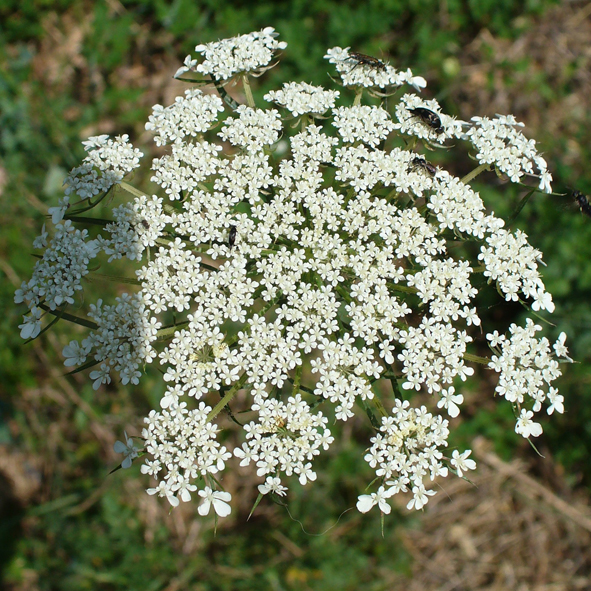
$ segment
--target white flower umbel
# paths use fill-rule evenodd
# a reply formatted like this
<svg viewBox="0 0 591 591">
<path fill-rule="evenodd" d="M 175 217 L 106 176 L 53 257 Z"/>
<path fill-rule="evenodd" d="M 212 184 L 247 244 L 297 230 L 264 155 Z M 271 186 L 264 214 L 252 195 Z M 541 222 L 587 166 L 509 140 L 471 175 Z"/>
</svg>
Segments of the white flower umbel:
<svg viewBox="0 0 591 591">
<path fill-rule="evenodd" d="M 168 107 L 157 105 L 153 106 L 153 111 L 145 126 L 146 130 L 155 132 L 154 142 L 159 146 L 174 143 L 178 140 L 182 140 L 186 137 L 196 137 L 210 129 L 217 119 L 219 111 L 223 111 L 223 104 L 221 99 L 215 95 L 205 94 L 198 89 L 186 90 L 184 97 L 176 97 L 174 104 Z"/>
<path fill-rule="evenodd" d="M 439 105 L 436 100 L 425 100 L 414 94 L 407 94 L 402 96 L 396 107 L 396 115 L 399 122 L 393 125 L 403 134 L 442 144 L 448 139 L 462 136 L 462 122 L 442 113 Z"/>
<path fill-rule="evenodd" d="M 176 78 L 188 71 L 192 70 L 202 74 L 211 75 L 217 80 L 227 80 L 236 74 L 246 72 L 255 72 L 259 69 L 269 65 L 275 52 L 286 48 L 288 43 L 275 40 L 278 35 L 271 26 L 260 31 L 196 46 L 194 50 L 206 57 L 203 62 L 199 64 L 188 56 L 183 67 L 179 68 L 175 75 Z"/>
<path fill-rule="evenodd" d="M 125 256 L 131 260 L 140 260 L 145 249 L 149 247 L 154 247 L 165 225 L 170 222 L 170 217 L 163 212 L 162 205 L 162 199 L 155 195 L 150 198 L 146 196 L 139 196 L 134 202 L 123 205 L 113 209 L 113 215 L 116 221 L 105 226 L 105 230 L 111 234 L 111 239 L 98 238 L 101 248 L 109 257 L 108 262 Z"/>
<path fill-rule="evenodd" d="M 546 291 L 537 266 L 541 259 L 542 253 L 530 245 L 527 241 L 527 235 L 518 229 L 513 233 L 503 229 L 499 229 L 486 237 L 487 246 L 482 246 L 478 258 L 484 262 L 486 268 L 484 275 L 496 281 L 500 291 L 504 294 L 507 301 L 518 301 L 520 290 L 525 296 L 535 300 L 531 308 L 537 311 L 541 309 L 550 312 L 554 312 L 554 306 L 551 295 Z"/>
<path fill-rule="evenodd" d="M 66 197 L 74 194 L 82 199 L 86 199 L 107 191 L 115 184 L 119 183 L 124 176 L 139 166 L 139 161 L 143 154 L 129 143 L 127 135 L 118 136 L 113 140 L 106 135 L 89 138 L 84 144 L 88 155 L 81 166 L 74 168 L 66 178 L 64 184 L 68 186 L 65 190 Z M 54 217 L 53 222 L 57 223 L 61 218 L 57 219 Z M 64 206 L 62 215 L 67 210 Z"/>
<path fill-rule="evenodd" d="M 514 406 L 518 432 L 527 437 L 542 431 L 534 416 L 546 403 L 548 415 L 564 412 L 564 399 L 551 384 L 560 372 L 548 340 L 534 336 L 540 328 L 529 320 L 524 329 L 511 326 L 509 338 L 487 329 L 494 354 L 491 360 L 469 352 L 484 322 L 475 304 L 482 275 L 508 300 L 530 302 L 532 311 L 550 313 L 555 309 L 538 268 L 542 254 L 530 245 L 524 232 L 507 230 L 467 181 L 488 166 L 487 160 L 462 180 L 428 161 L 424 148 L 446 143 L 451 154 L 458 138 L 481 138 L 465 129 L 484 129 L 484 123 L 466 124 L 444 114 L 437 102 L 411 94 L 377 107 L 363 104 L 364 93 L 379 97 L 378 89 L 407 83 L 423 89 L 425 80 L 393 68 L 385 61 L 335 47 L 326 54 L 346 86 L 354 86 L 355 98 L 303 83 L 289 83 L 265 96 L 290 112 L 286 123 L 276 109 L 256 106 L 246 73 L 261 74 L 281 47 L 272 29 L 197 47 L 206 56 L 202 64 L 189 58 L 181 70 L 211 74 L 224 101 L 205 90 L 189 90 L 169 106 L 155 106 L 146 126 L 153 134 L 160 155 L 152 161 L 151 179 L 157 186 L 146 195 L 123 178 L 137 167 L 139 154 L 125 138 L 92 137 L 86 144 L 87 159 L 69 175 L 67 191 L 33 245 L 43 251 L 30 279 L 14 296 L 31 310 L 20 327 L 23 338 L 36 338 L 52 321 L 69 320 L 86 329 L 85 336 L 69 342 L 63 350 L 66 368 L 90 367 L 95 389 L 114 380 L 137 385 L 145 367 L 157 359 L 166 389 L 159 406 L 146 420 L 144 472 L 157 482 L 147 492 L 167 498 L 172 505 L 202 499 L 199 514 L 228 515 L 231 497 L 221 489 L 225 470 L 254 464 L 260 495 L 285 496 L 294 476 L 303 485 L 317 480 L 317 456 L 329 450 L 343 423 L 361 412 L 376 430 L 366 457 L 379 482 L 358 500 L 358 510 L 390 512 L 388 499 L 401 490 L 412 494 L 408 509 L 421 509 L 435 492 L 433 480 L 453 470 L 460 476 L 475 467 L 467 451 L 444 457 L 450 418 L 461 417 L 464 396 L 459 387 L 474 373 L 473 362 L 488 365 L 500 374 L 497 392 Z M 512 134 L 503 145 L 524 153 L 515 157 L 517 180 L 532 171 L 544 175 L 544 166 L 533 146 Z M 132 264 L 136 272 L 122 282 L 139 288 L 109 301 L 98 293 L 106 277 L 115 280 Z M 219 82 L 240 75 L 248 105 L 238 105 Z M 240 441 L 222 434 L 229 449 L 217 442 L 218 431 L 233 426 L 244 434 Z M 563 333 L 554 346 L 555 355 L 569 360 Z M 416 393 L 434 395 L 427 406 L 414 403 Z M 93 220 L 87 212 L 100 202 L 102 210 Z M 474 243 L 480 247 L 480 261 L 470 258 Z M 508 118 L 497 130 L 515 127 Z M 469 240 L 469 248 L 454 248 Z"/>
<path fill-rule="evenodd" d="M 32 315 L 24 318 L 25 322 L 21 327 L 21 337 L 26 338 L 34 338 L 39 334 L 41 327 L 40 322 L 41 314 L 40 305 L 47 306 L 52 312 L 67 304 L 73 304 L 75 294 L 83 289 L 82 280 L 89 272 L 89 264 L 99 253 L 99 243 L 95 240 L 88 240 L 88 230 L 77 230 L 69 219 L 55 226 L 55 234 L 46 249 L 42 257 L 35 265 L 32 278 L 27 282 L 23 282 L 15 295 L 15 303 L 26 303 Z"/>
<path fill-rule="evenodd" d="M 101 383 L 109 383 L 108 377 L 111 368 L 120 373 L 122 384 L 138 384 L 141 373 L 138 369 L 140 365 L 151 362 L 157 355 L 151 344 L 157 337 L 157 332 L 161 324 L 156 318 L 150 317 L 141 293 L 132 295 L 124 294 L 116 299 L 117 306 L 102 305 L 102 300 L 98 300 L 97 305 L 91 304 L 88 315 L 96 322 L 98 327 L 80 344 L 86 356 L 92 355 L 97 362 L 102 364 L 100 371 L 94 372 L 91 378 L 95 379 L 94 388 L 98 389 Z M 73 348 L 72 341 L 64 353 L 65 357 Z"/>
<path fill-rule="evenodd" d="M 198 489 L 192 482 L 197 478 L 206 479 L 209 474 L 216 474 L 225 469 L 225 463 L 232 455 L 216 440 L 217 426 L 208 421 L 208 414 L 212 409 L 200 401 L 198 408 L 187 410 L 187 403 L 183 402 L 159 413 L 153 410 L 145 420 L 146 426 L 142 432 L 142 436 L 145 440 L 145 449 L 153 457 L 142 466 L 142 472 L 161 479 L 157 488 L 148 489 L 148 493 L 166 497 L 173 506 L 178 505 L 179 499 L 186 503 L 191 499 L 191 493 Z M 205 515 L 209 510 L 209 505 L 213 500 L 210 487 L 206 486 L 198 494 L 206 498 L 201 514 Z M 229 501 L 230 497 L 226 498 L 217 496 L 220 501 Z M 167 473 L 161 475 L 162 470 Z"/>
<path fill-rule="evenodd" d="M 512 403 L 519 414 L 515 431 L 526 437 L 538 437 L 542 432 L 542 426 L 532 421 L 533 415 L 541 410 L 544 402 L 549 401 L 548 414 L 563 412 L 563 398 L 550 384 L 562 374 L 559 364 L 551 350 L 550 343 L 545 337 L 538 339 L 534 336 L 543 328 L 527 318 L 525 328 L 512 324 L 509 328 L 510 338 L 496 332 L 486 335 L 492 349 L 497 352 L 491 359 L 489 367 L 500 374 L 496 392 Z M 568 352 L 564 344 L 563 332 L 554 346 L 556 354 L 568 360 Z"/>
<path fill-rule="evenodd" d="M 229 141 L 232 145 L 237 146 L 253 151 L 258 151 L 262 150 L 264 146 L 270 145 L 277 141 L 281 127 L 281 123 L 279 120 L 279 113 L 274 110 L 253 109 L 242 104 L 237 110 L 239 118 L 227 119 L 224 127 L 218 135 L 224 140 Z"/>
<path fill-rule="evenodd" d="M 336 98 L 340 95 L 339 91 L 327 90 L 321 87 L 308 84 L 304 82 L 299 83 L 293 82 L 283 84 L 283 89 L 276 91 L 271 91 L 264 96 L 265 100 L 273 102 L 284 107 L 288 110 L 296 117 L 306 114 L 318 115 L 322 115 L 329 109 L 334 107 Z"/>
<path fill-rule="evenodd" d="M 329 60 L 329 63 L 335 64 L 344 86 L 353 86 L 385 88 L 391 86 L 400 86 L 404 84 L 412 85 L 418 90 L 426 87 L 426 80 L 419 76 L 414 76 L 409 68 L 404 72 L 397 70 L 388 64 L 370 56 L 355 57 L 355 52 L 350 52 L 348 48 L 341 48 L 337 46 L 328 50 L 324 57 Z"/>
<path fill-rule="evenodd" d="M 283 474 L 287 476 L 294 474 L 298 476 L 300 484 L 304 485 L 309 481 L 316 481 L 317 475 L 312 469 L 311 461 L 320 453 L 320 448 L 327 450 L 334 439 L 326 427 L 328 420 L 322 413 L 312 414 L 309 406 L 299 394 L 288 399 L 287 404 L 264 397 L 264 390 L 258 390 L 259 394 L 255 399 L 252 409 L 259 412 L 259 422 L 251 422 L 245 425 L 246 441 L 241 448 L 235 448 L 234 453 L 241 461 L 241 465 L 248 465 L 251 461 L 256 463 L 258 476 L 274 476 L 270 486 L 265 487 L 266 492 L 276 491 L 281 493 L 286 489 L 277 480 Z"/>
<path fill-rule="evenodd" d="M 374 147 L 386 139 L 390 132 L 394 129 L 394 125 L 387 111 L 379 107 L 359 106 L 351 107 L 340 107 L 334 110 L 334 120 L 333 124 L 337 129 L 344 142 L 349 143 L 362 142 Z"/>
<path fill-rule="evenodd" d="M 371 439 L 372 445 L 364 459 L 375 471 L 377 477 L 383 484 L 377 494 L 360 496 L 357 508 L 362 512 L 367 512 L 372 506 L 377 505 L 383 513 L 390 513 L 390 508 L 385 500 L 398 492 L 412 490 L 413 498 L 408 504 L 409 508 L 421 509 L 435 492 L 426 489 L 425 482 L 427 478 L 432 481 L 438 476 L 446 477 L 449 469 L 443 464 L 444 457 L 440 449 L 447 446 L 448 428 L 448 421 L 428 413 L 426 407 L 412 408 L 408 401 L 396 400 L 391 416 L 383 417 L 379 433 Z"/>
<path fill-rule="evenodd" d="M 535 140 L 526 138 L 516 127 L 524 127 L 523 123 L 517 122 L 514 116 L 497 115 L 493 120 L 487 117 L 472 117 L 473 125 L 465 134 L 465 138 L 469 140 L 478 151 L 475 156 L 480 163 L 493 164 L 510 178 L 512 182 L 518 182 L 523 175 L 534 175 L 540 178 L 539 189 L 548 193 L 552 193 L 551 186 L 552 177 L 547 168 L 547 164 L 543 157 L 537 152 Z"/>
</svg>

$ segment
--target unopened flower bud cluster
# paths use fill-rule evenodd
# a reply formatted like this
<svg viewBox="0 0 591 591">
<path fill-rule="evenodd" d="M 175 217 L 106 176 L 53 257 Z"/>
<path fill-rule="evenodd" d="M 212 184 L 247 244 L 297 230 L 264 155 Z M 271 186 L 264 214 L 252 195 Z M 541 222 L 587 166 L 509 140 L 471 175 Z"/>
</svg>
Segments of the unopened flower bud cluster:
<svg viewBox="0 0 591 591">
<path fill-rule="evenodd" d="M 326 55 L 346 85 L 359 92 L 354 104 L 335 105 L 340 92 L 292 82 L 264 97 L 278 108 L 242 105 L 224 116 L 222 99 L 192 88 L 168 107 L 156 105 L 146 126 L 168 153 L 152 161 L 153 181 L 162 189 L 152 197 L 135 190 L 133 200 L 113 207 L 112 220 L 95 239 L 62 219 L 72 205 L 65 199 L 54 212 L 54 238 L 40 237 L 35 246 L 46 249 L 29 282 L 23 284 L 16 297 L 31 308 L 20 333 L 26 338 L 39 334 L 45 313 L 73 303 L 92 259 L 140 261 L 136 274 L 142 290 L 119 297 L 115 306 L 92 305 L 88 315 L 97 325 L 83 342 L 71 341 L 64 351 L 68 367 L 94 360 L 99 367 L 90 373 L 96 389 L 118 372 L 122 382 L 138 383 L 143 365 L 158 359 L 167 388 L 158 409 L 151 412 L 143 432 L 149 457 L 141 470 L 158 481 L 148 492 L 167 498 L 172 505 L 201 496 L 200 514 L 228 515 L 230 495 L 219 488 L 232 454 L 241 466 L 255 465 L 260 494 L 286 495 L 289 476 L 296 475 L 302 485 L 317 479 L 314 461 L 336 438 L 330 420 L 349 421 L 363 408 L 376 431 L 366 456 L 377 477 L 377 491 L 359 496 L 358 509 L 364 512 L 375 506 L 388 514 L 391 495 L 406 491 L 412 495 L 409 508 L 421 509 L 435 492 L 433 479 L 476 468 L 468 450 L 444 456 L 449 430 L 448 418 L 461 415 L 461 383 L 474 374 L 468 347 L 482 322 L 474 305 L 473 266 L 448 250 L 446 238 L 479 240 L 482 271 L 507 300 L 527 300 L 535 311 L 554 310 L 537 267 L 542 255 L 527 243 L 526 234 L 505 230 L 503 221 L 487 212 L 479 194 L 455 175 L 428 164 L 424 155 L 405 146 L 468 140 L 484 155 L 484 134 L 494 145 L 483 161 L 507 172 L 508 162 L 516 163 L 512 178 L 540 172 L 542 189 L 550 191 L 549 176 L 532 143 L 523 144 L 503 126 L 465 123 L 444 114 L 436 101 L 405 93 L 395 108 L 395 121 L 385 108 L 360 104 L 361 93 L 407 84 L 424 89 L 425 80 L 347 49 L 333 48 Z M 562 398 L 550 384 L 560 375 L 556 356 L 568 359 L 563 335 L 551 350 L 548 340 L 534 337 L 539 327 L 528 322 L 525 328 L 511 326 L 511 337 L 488 335 L 495 354 L 489 366 L 500 374 L 498 392 L 515 406 L 518 431 L 525 437 L 538 435 L 542 428 L 530 418 L 548 403 L 548 413 L 563 411 Z M 210 74 L 216 83 L 249 73 L 258 74 L 272 63 L 273 52 L 285 47 L 271 29 L 197 47 L 205 61 L 188 59 L 178 72 Z M 113 141 L 102 136 L 90 140 L 88 161 L 69 177 L 69 195 L 75 193 L 84 201 L 101 195 L 137 165 L 136 153 L 124 137 Z M 222 407 L 243 420 L 243 441 L 231 447 L 231 440 L 217 441 Z M 420 390 L 435 396 L 431 411 L 401 398 Z M 400 384 L 388 398 L 377 394 L 382 380 Z M 274 152 L 280 139 L 289 143 L 288 157 L 279 158 Z"/>
</svg>

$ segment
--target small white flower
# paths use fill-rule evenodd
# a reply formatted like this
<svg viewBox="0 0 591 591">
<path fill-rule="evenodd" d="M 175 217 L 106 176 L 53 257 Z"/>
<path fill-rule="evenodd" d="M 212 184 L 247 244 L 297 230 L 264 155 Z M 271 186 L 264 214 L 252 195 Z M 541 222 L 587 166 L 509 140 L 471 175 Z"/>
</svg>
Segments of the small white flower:
<svg viewBox="0 0 591 591">
<path fill-rule="evenodd" d="M 550 387 L 548 394 L 548 398 L 551 404 L 547 410 L 547 415 L 552 415 L 554 411 L 560 414 L 564 414 L 564 397 L 558 393 L 558 391 L 556 388 Z"/>
<path fill-rule="evenodd" d="M 455 449 L 452 454 L 451 464 L 456 470 L 459 477 L 462 477 L 464 471 L 472 470 L 476 469 L 476 463 L 473 459 L 468 459 L 471 454 L 471 450 L 466 450 L 461 454 Z"/>
<path fill-rule="evenodd" d="M 268 476 L 265 481 L 265 483 L 258 486 L 258 489 L 261 494 L 265 495 L 271 492 L 280 496 L 286 496 L 287 487 L 283 486 L 281 482 L 280 478 L 276 477 Z"/>
<path fill-rule="evenodd" d="M 537 294 L 534 297 L 536 298 L 531 306 L 534 311 L 546 310 L 551 313 L 555 311 L 555 305 L 552 300 L 552 295 L 544 290 L 538 290 Z"/>
<path fill-rule="evenodd" d="M 94 380 L 93 385 L 93 390 L 98 390 L 102 384 L 107 384 L 111 383 L 110 370 L 109 366 L 103 363 L 101 365 L 99 370 L 93 370 L 89 375 L 90 379 Z"/>
<path fill-rule="evenodd" d="M 413 497 L 407 504 L 406 508 L 409 510 L 413 509 L 419 510 L 423 508 L 427 503 L 429 497 L 436 494 L 436 490 L 428 490 L 422 485 L 412 487 Z"/>
<path fill-rule="evenodd" d="M 568 349 L 565 345 L 565 343 L 567 336 L 565 332 L 561 332 L 557 340 L 554 344 L 553 347 L 557 356 L 564 358 L 573 363 L 573 361 L 568 355 Z"/>
<path fill-rule="evenodd" d="M 67 345 L 63 348 L 62 355 L 66 358 L 63 364 L 67 367 L 78 365 L 82 365 L 86 360 L 88 354 L 90 350 L 84 347 L 77 341 L 73 340 Z"/>
<path fill-rule="evenodd" d="M 440 399 L 437 405 L 439 409 L 440 408 L 445 408 L 450 416 L 454 418 L 458 416 L 460 413 L 459 405 L 464 401 L 463 395 L 459 394 L 454 394 L 455 390 L 454 386 L 450 386 L 447 390 L 442 388 L 440 395 Z"/>
<path fill-rule="evenodd" d="M 120 453 L 125 456 L 120 466 L 125 469 L 131 467 L 134 458 L 138 457 L 138 449 L 133 442 L 132 438 L 128 437 L 128 436 L 125 430 L 124 433 L 125 443 L 120 441 L 116 441 L 114 445 L 114 449 L 115 453 Z"/>
<path fill-rule="evenodd" d="M 391 506 L 385 501 L 394 494 L 390 491 L 385 490 L 382 485 L 377 492 L 372 493 L 369 495 L 361 495 L 358 497 L 357 508 L 361 513 L 367 513 L 373 506 L 377 505 L 382 513 L 387 514 L 391 513 Z"/>
<path fill-rule="evenodd" d="M 231 493 L 219 491 L 214 491 L 209 487 L 207 487 L 203 490 L 199 490 L 198 494 L 205 499 L 201 504 L 198 509 L 199 514 L 203 516 L 208 515 L 212 504 L 216 514 L 221 517 L 227 517 L 231 512 L 231 507 L 228 503 L 231 499 Z"/>
<path fill-rule="evenodd" d="M 41 333 L 41 323 L 42 309 L 35 307 L 31 309 L 29 316 L 23 316 L 24 323 L 18 326 L 21 330 L 20 337 L 24 339 L 34 339 Z"/>
<path fill-rule="evenodd" d="M 537 437 L 542 434 L 543 430 L 541 425 L 533 421 L 534 412 L 524 409 L 522 409 L 515 428 L 516 433 L 521 434 L 525 438 L 529 438 L 530 436 Z"/>
</svg>

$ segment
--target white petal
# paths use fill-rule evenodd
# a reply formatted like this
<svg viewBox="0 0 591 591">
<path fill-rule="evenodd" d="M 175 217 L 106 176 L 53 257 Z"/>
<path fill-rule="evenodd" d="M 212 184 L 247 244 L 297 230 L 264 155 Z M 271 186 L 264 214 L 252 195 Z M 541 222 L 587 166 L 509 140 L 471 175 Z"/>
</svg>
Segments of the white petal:
<svg viewBox="0 0 591 591">
<path fill-rule="evenodd" d="M 358 497 L 357 508 L 361 513 L 367 513 L 375 504 L 374 499 L 369 495 L 362 495 Z"/>
<path fill-rule="evenodd" d="M 201 516 L 204 516 L 208 515 L 210 509 L 211 503 L 210 501 L 206 499 L 198 508 L 198 511 Z"/>
<path fill-rule="evenodd" d="M 231 506 L 224 502 L 218 499 L 214 499 L 213 504 L 215 512 L 221 517 L 227 517 L 231 512 Z"/>
</svg>

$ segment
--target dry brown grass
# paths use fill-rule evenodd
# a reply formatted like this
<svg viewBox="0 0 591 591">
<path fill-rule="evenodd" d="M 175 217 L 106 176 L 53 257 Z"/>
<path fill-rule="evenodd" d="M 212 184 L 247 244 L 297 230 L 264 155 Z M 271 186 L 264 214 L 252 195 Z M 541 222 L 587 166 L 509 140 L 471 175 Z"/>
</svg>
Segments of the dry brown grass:
<svg viewBox="0 0 591 591">
<path fill-rule="evenodd" d="M 490 451 L 487 443 L 481 439 L 475 442 L 474 451 L 479 469 L 472 475 L 474 484 L 458 479 L 450 479 L 443 483 L 444 490 L 430 501 L 417 529 L 403 533 L 404 545 L 414 560 L 412 576 L 405 585 L 397 580 L 394 587 L 414 591 L 559 591 L 591 589 L 591 508 L 587 499 L 577 498 L 569 491 L 559 496 L 530 476 L 520 461 L 505 463 Z M 559 481 L 558 486 L 563 489 L 565 484 Z"/>
</svg>

